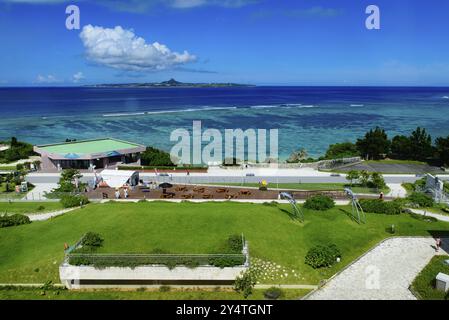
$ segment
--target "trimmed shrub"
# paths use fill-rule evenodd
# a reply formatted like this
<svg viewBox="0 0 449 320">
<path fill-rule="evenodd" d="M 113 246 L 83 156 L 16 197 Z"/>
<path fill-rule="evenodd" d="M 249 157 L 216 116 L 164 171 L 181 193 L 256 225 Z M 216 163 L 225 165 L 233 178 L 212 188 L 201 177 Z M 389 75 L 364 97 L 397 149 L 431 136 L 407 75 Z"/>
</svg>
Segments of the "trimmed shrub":
<svg viewBox="0 0 449 320">
<path fill-rule="evenodd" d="M 81 245 L 84 247 L 101 247 L 103 243 L 104 239 L 97 233 L 91 232 L 87 232 L 83 238 L 81 242 Z"/>
<path fill-rule="evenodd" d="M 407 200 L 419 206 L 420 207 L 432 207 L 434 204 L 434 200 L 429 196 L 423 193 L 415 192 L 414 192 L 406 198 L 408 199 Z"/>
<path fill-rule="evenodd" d="M 264 296 L 266 299 L 275 300 L 276 300 L 282 297 L 283 296 L 283 292 L 280 288 L 276 287 L 272 287 L 264 291 Z"/>
<path fill-rule="evenodd" d="M 227 241 L 227 247 L 229 252 L 236 253 L 241 253 L 241 252 L 243 248 L 243 241 L 242 236 L 238 235 L 230 235 Z"/>
<path fill-rule="evenodd" d="M 242 254 L 242 256 L 234 257 L 228 257 L 222 256 L 224 257 L 218 257 L 210 258 L 209 260 L 209 264 L 213 266 L 221 268 L 230 267 L 241 265 L 245 264 L 245 258 Z"/>
<path fill-rule="evenodd" d="M 331 197 L 323 195 L 317 195 L 311 197 L 307 199 L 304 205 L 304 209 L 305 208 L 313 210 L 322 211 L 328 210 L 334 207 L 335 206 L 335 202 L 334 201 Z"/>
<path fill-rule="evenodd" d="M 318 245 L 310 249 L 307 254 L 305 258 L 305 263 L 309 265 L 315 269 L 317 268 L 328 267 L 332 266 L 336 261 L 338 257 L 341 257 L 341 253 L 337 247 L 333 244 L 325 246 Z"/>
<path fill-rule="evenodd" d="M 14 226 L 15 226 L 32 223 L 29 217 L 24 215 L 18 214 L 14 214 L 9 216 L 7 215 L 1 216 L 0 219 L 0 228 Z"/>
<path fill-rule="evenodd" d="M 88 198 L 86 196 L 82 195 L 63 195 L 60 200 L 60 202 L 64 208 L 69 208 L 76 207 L 82 205 L 88 204 L 89 202 Z"/>
<path fill-rule="evenodd" d="M 235 291 L 240 292 L 242 293 L 245 299 L 250 295 L 251 295 L 253 289 L 256 284 L 256 279 L 254 275 L 250 272 L 246 271 L 246 272 L 239 276 L 235 279 L 234 288 Z"/>
<path fill-rule="evenodd" d="M 396 215 L 402 213 L 402 206 L 401 201 L 392 201 L 388 202 L 380 199 L 361 199 L 359 202 L 362 208 L 365 212 L 372 213 L 391 215 Z"/>
</svg>

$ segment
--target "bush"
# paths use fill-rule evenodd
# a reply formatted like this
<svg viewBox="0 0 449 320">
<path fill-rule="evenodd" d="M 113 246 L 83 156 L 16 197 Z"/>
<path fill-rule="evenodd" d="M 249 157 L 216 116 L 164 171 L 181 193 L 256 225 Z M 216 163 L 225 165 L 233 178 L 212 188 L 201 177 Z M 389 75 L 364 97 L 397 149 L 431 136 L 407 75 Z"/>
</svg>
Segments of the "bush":
<svg viewBox="0 0 449 320">
<path fill-rule="evenodd" d="M 322 195 L 317 195 L 311 197 L 307 199 L 304 205 L 304 208 L 321 211 L 329 210 L 335 206 L 335 203 L 333 199 L 328 196 Z"/>
<path fill-rule="evenodd" d="M 0 217 L 0 228 L 12 226 L 15 226 L 32 223 L 29 217 L 24 215 L 18 214 L 8 216 L 6 215 Z"/>
<path fill-rule="evenodd" d="M 412 194 L 407 197 L 407 200 L 419 206 L 420 207 L 430 207 L 434 206 L 434 200 L 429 196 L 423 193 L 415 192 L 412 193 Z"/>
<path fill-rule="evenodd" d="M 283 296 L 283 292 L 280 288 L 276 287 L 272 287 L 268 289 L 264 292 L 265 299 L 266 298 L 271 300 L 275 300 L 280 298 Z"/>
<path fill-rule="evenodd" d="M 243 265 L 245 262 L 245 258 L 242 254 L 242 256 L 234 257 L 228 257 L 222 256 L 224 257 L 218 257 L 210 258 L 209 260 L 209 264 L 213 266 L 221 268 L 238 266 L 239 265 Z"/>
<path fill-rule="evenodd" d="M 241 253 L 243 248 L 243 241 L 242 236 L 238 235 L 230 235 L 227 241 L 227 248 L 229 252 L 234 253 Z"/>
<path fill-rule="evenodd" d="M 69 208 L 76 207 L 82 205 L 88 204 L 89 202 L 88 198 L 86 196 L 80 195 L 63 195 L 60 200 L 60 202 L 64 208 Z"/>
<path fill-rule="evenodd" d="M 318 245 L 310 249 L 307 254 L 305 258 L 305 263 L 313 267 L 314 269 L 324 267 L 330 267 L 336 262 L 337 258 L 341 257 L 341 253 L 337 247 L 333 244 L 326 246 Z"/>
<path fill-rule="evenodd" d="M 392 215 L 396 215 L 401 213 L 402 211 L 402 206 L 401 201 L 392 201 L 390 202 L 384 201 L 380 199 L 361 199 L 359 202 L 362 208 L 365 212 L 372 213 Z"/>
<path fill-rule="evenodd" d="M 104 239 L 97 233 L 91 232 L 87 232 L 81 241 L 81 245 L 84 247 L 101 247 L 103 243 Z"/>
<path fill-rule="evenodd" d="M 37 211 L 41 211 L 45 210 L 45 206 L 41 205 L 37 207 Z"/>
<path fill-rule="evenodd" d="M 236 278 L 234 285 L 234 290 L 238 292 L 242 292 L 245 299 L 250 295 L 252 294 L 252 291 L 256 283 L 255 277 L 248 271 Z"/>
<path fill-rule="evenodd" d="M 171 287 L 167 285 L 163 285 L 159 287 L 159 291 L 162 292 L 169 292 L 171 291 Z"/>
<path fill-rule="evenodd" d="M 171 161 L 170 154 L 164 151 L 151 147 L 147 147 L 145 151 L 141 154 L 141 159 L 142 165 L 149 166 L 174 166 L 173 162 Z"/>
</svg>

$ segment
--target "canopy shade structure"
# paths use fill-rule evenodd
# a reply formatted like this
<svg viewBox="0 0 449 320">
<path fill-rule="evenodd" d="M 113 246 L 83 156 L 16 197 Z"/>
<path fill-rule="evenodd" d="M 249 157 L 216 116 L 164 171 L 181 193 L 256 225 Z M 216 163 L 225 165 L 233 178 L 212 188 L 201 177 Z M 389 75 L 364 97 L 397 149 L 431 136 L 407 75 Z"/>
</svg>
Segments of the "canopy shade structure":
<svg viewBox="0 0 449 320">
<path fill-rule="evenodd" d="M 139 173 L 136 171 L 114 170 L 104 170 L 99 174 L 102 178 L 104 183 L 106 183 L 109 187 L 114 188 L 118 188 L 122 187 L 126 184 L 133 186 L 137 185 L 139 180 Z"/>
<path fill-rule="evenodd" d="M 98 158 L 120 156 L 129 153 L 145 152 L 145 146 L 112 138 L 106 138 L 102 139 L 86 140 L 61 143 L 58 144 L 35 146 L 34 151 L 38 153 L 47 155 L 54 159 L 94 159 Z"/>
<path fill-rule="evenodd" d="M 86 169 L 91 170 L 103 168 L 110 169 L 122 164 L 130 164 L 136 166 L 140 166 L 141 153 L 147 150 L 145 146 L 112 138 L 102 138 L 98 139 L 74 141 L 52 144 L 34 146 L 34 151 L 40 155 L 41 159 L 41 170 L 58 170 L 71 168 L 78 169 Z"/>
</svg>

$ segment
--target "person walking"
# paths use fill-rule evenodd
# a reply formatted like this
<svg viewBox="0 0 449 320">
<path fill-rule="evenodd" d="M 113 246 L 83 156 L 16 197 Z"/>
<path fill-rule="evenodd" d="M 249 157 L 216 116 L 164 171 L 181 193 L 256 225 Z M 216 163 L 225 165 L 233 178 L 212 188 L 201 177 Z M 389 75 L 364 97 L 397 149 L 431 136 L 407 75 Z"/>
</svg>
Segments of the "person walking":
<svg viewBox="0 0 449 320">
<path fill-rule="evenodd" d="M 120 192 L 118 188 L 117 188 L 115 193 L 115 197 L 116 199 L 120 199 Z"/>
<path fill-rule="evenodd" d="M 441 238 L 438 237 L 436 240 L 436 252 L 439 252 L 439 248 L 441 247 L 442 242 Z"/>
<path fill-rule="evenodd" d="M 125 187 L 124 192 L 124 198 L 127 199 L 128 197 L 128 191 Z"/>
</svg>

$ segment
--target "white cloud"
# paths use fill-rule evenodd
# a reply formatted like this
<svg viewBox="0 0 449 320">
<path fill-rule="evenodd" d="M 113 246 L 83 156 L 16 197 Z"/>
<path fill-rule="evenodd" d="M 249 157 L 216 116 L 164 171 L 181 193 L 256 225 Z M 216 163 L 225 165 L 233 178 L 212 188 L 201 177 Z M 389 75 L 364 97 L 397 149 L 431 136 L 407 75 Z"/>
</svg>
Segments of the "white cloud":
<svg viewBox="0 0 449 320">
<path fill-rule="evenodd" d="M 87 25 L 83 27 L 80 37 L 86 50 L 86 55 L 88 59 L 98 64 L 121 70 L 138 71 L 150 71 L 163 70 L 185 64 L 193 61 L 197 58 L 185 51 L 183 53 L 173 52 L 166 46 L 157 42 L 152 43 L 146 43 L 145 39 L 135 35 L 133 31 L 124 29 L 120 25 L 113 28 L 105 28 L 98 26 Z"/>
<path fill-rule="evenodd" d="M 85 79 L 85 77 L 82 72 L 78 72 L 76 73 L 72 76 L 72 80 L 74 83 L 78 83 L 83 80 Z"/>
<path fill-rule="evenodd" d="M 40 84 L 49 84 L 61 82 L 53 75 L 48 75 L 44 76 L 39 74 L 34 82 Z"/>
</svg>

